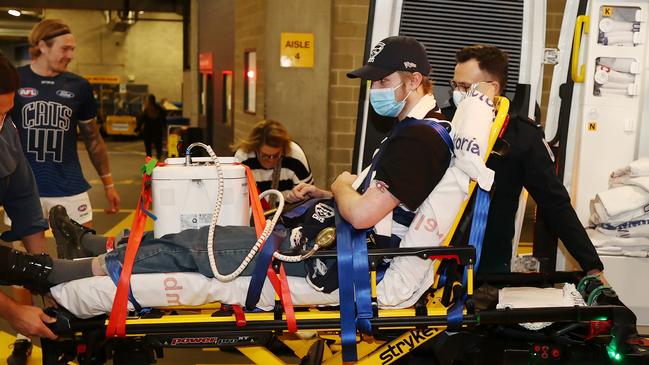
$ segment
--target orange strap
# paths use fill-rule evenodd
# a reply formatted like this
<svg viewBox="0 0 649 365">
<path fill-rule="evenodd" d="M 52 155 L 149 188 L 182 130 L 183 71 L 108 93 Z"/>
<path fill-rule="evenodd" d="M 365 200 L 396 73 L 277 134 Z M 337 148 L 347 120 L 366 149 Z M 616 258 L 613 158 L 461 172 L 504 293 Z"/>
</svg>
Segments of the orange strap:
<svg viewBox="0 0 649 365">
<path fill-rule="evenodd" d="M 271 266 L 268 267 L 267 276 L 275 291 L 279 296 L 282 302 L 287 321 L 287 325 L 289 332 L 296 332 L 297 328 L 296 319 L 284 266 L 280 264 L 280 272 L 279 279 Z M 259 193 L 251 169 L 246 165 L 241 164 L 245 168 L 249 191 L 249 195 L 257 237 L 261 235 L 266 222 L 261 202 L 259 198 Z"/>
<path fill-rule="evenodd" d="M 151 176 L 145 173 L 143 176 L 140 196 L 133 221 L 124 259 L 123 265 L 106 331 L 106 338 L 125 336 L 125 323 L 128 310 L 127 311 L 128 296 L 130 285 L 130 279 L 135 258 L 143 235 L 147 216 L 143 209 L 150 209 L 151 201 Z"/>
</svg>

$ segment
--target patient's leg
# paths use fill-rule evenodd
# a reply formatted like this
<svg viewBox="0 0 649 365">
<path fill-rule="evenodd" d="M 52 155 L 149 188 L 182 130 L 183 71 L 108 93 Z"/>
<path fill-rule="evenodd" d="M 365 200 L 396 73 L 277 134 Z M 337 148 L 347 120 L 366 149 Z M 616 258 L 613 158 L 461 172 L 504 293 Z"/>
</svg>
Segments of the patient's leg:
<svg viewBox="0 0 649 365">
<path fill-rule="evenodd" d="M 5 246 L 0 246 L 0 283 L 4 284 L 21 285 L 26 287 L 32 291 L 38 293 L 44 293 L 48 291 L 51 286 L 63 282 L 93 276 L 93 266 L 92 262 L 98 260 L 94 259 L 75 260 L 77 261 L 53 259 L 48 254 L 42 254 L 34 255 L 12 249 Z"/>
<path fill-rule="evenodd" d="M 208 257 L 207 242 L 209 227 L 205 227 L 198 229 L 189 229 L 176 234 L 169 234 L 157 239 L 153 237 L 153 232 L 147 232 L 143 238 L 134 263 L 133 273 L 186 272 L 198 272 L 208 277 L 213 277 Z M 254 228 L 250 227 L 230 226 L 218 226 L 215 231 L 213 250 L 218 270 L 221 274 L 226 275 L 232 273 L 240 264 L 249 253 L 257 238 Z M 105 260 L 118 260 L 123 263 L 126 247 L 120 246 L 108 254 L 99 256 L 99 262 L 105 267 Z M 305 276 L 306 272 L 303 263 L 285 265 L 288 276 Z M 256 256 L 241 274 L 243 276 L 250 276 L 254 268 Z M 282 233 L 277 233 L 282 241 L 282 248 L 290 247 L 289 238 Z"/>
</svg>

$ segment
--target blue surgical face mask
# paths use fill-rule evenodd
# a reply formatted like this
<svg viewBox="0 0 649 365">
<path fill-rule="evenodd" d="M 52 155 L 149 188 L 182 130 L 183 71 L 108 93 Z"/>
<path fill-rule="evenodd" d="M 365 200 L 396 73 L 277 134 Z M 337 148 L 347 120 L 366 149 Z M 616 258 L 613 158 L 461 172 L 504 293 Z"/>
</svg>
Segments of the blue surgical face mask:
<svg viewBox="0 0 649 365">
<path fill-rule="evenodd" d="M 464 100 L 467 96 L 468 93 L 467 92 L 463 92 L 458 90 L 454 90 L 452 93 L 453 102 L 456 107 L 459 106 L 460 102 Z"/>
<path fill-rule="evenodd" d="M 405 106 L 405 101 L 412 91 L 410 91 L 402 101 L 397 101 L 394 91 L 402 85 L 404 84 L 402 83 L 393 88 L 370 89 L 370 101 L 377 114 L 388 117 L 397 117 L 401 112 Z"/>
</svg>

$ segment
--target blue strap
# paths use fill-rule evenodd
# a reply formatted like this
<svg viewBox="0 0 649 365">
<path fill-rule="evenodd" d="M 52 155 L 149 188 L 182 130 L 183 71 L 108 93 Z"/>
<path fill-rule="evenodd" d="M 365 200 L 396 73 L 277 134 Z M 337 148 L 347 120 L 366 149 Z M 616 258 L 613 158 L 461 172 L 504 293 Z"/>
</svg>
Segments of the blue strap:
<svg viewBox="0 0 649 365">
<path fill-rule="evenodd" d="M 356 321 L 358 328 L 364 333 L 371 333 L 371 325 L 370 320 L 373 316 L 373 312 L 371 300 L 371 283 L 369 273 L 369 269 L 368 252 L 365 232 L 353 229 L 352 234 L 353 270 L 353 277 L 355 292 L 357 320 Z M 346 222 L 344 223 L 351 228 L 350 224 Z"/>
<path fill-rule="evenodd" d="M 412 118 L 409 118 L 397 123 L 385 141 L 381 144 L 377 153 L 373 156 L 369 170 L 363 182 L 363 191 L 366 191 L 369 186 L 373 172 L 376 168 L 377 164 L 389 143 L 393 139 L 403 130 L 408 127 L 418 125 L 425 125 L 434 129 L 440 136 L 449 149 L 450 153 L 454 154 L 454 146 L 453 141 L 448 131 L 441 124 L 436 122 L 433 120 L 420 120 Z"/>
<path fill-rule="evenodd" d="M 490 204 L 490 198 L 489 193 L 482 188 L 478 187 L 472 220 L 471 231 L 469 239 L 469 245 L 475 247 L 476 253 L 476 261 L 473 269 L 477 272 L 480 262 L 483 242 Z M 464 279 L 466 282 L 466 274 Z"/>
<path fill-rule="evenodd" d="M 457 330 L 461 325 L 463 318 L 464 303 L 466 299 L 466 295 L 463 295 L 453 306 L 447 312 L 447 327 L 451 330 Z"/>
<path fill-rule="evenodd" d="M 252 274 L 246 298 L 245 306 L 247 310 L 253 310 L 258 304 L 266 277 L 267 271 L 272 259 L 274 252 L 278 250 L 284 236 L 277 231 L 282 229 L 278 224 L 275 229 L 268 238 L 262 249 L 258 255 L 254 270 Z"/>
<path fill-rule="evenodd" d="M 343 362 L 357 361 L 356 336 L 355 307 L 354 296 L 354 288 L 353 281 L 348 279 L 353 266 L 352 230 L 350 225 L 336 212 L 335 218 L 336 222 L 337 260 L 339 287 L 340 318 L 341 326 L 341 337 L 343 358 Z"/>
<path fill-rule="evenodd" d="M 469 245 L 474 247 L 476 252 L 476 260 L 474 266 L 474 272 L 476 272 L 479 266 L 487 219 L 490 203 L 490 198 L 489 193 L 482 188 L 478 187 L 475 201 L 469 240 Z M 449 327 L 456 328 L 461 325 L 463 318 L 463 311 L 464 303 L 467 297 L 465 293 L 447 313 L 447 319 Z M 465 267 L 462 281 L 462 285 L 466 287 L 468 272 L 468 268 Z"/>
<path fill-rule="evenodd" d="M 118 284 L 122 269 L 122 263 L 118 260 L 117 255 L 105 255 L 105 259 L 107 272 L 109 276 L 117 287 Z M 141 313 L 144 309 L 135 298 L 132 291 L 132 286 L 129 286 L 129 292 L 128 294 L 129 300 L 133 305 L 136 312 Z"/>
</svg>

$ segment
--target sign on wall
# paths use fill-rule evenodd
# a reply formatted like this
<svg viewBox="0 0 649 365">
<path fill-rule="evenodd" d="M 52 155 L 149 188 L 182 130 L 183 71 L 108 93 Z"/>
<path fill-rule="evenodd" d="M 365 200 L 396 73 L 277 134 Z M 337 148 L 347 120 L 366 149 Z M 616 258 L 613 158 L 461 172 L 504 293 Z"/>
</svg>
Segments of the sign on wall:
<svg viewBox="0 0 649 365">
<path fill-rule="evenodd" d="M 213 72 L 213 54 L 210 52 L 203 52 L 199 53 L 199 72 L 202 74 L 212 74 Z"/>
<path fill-rule="evenodd" d="M 83 76 L 88 80 L 89 83 L 94 84 L 119 84 L 120 82 L 120 77 L 116 75 L 87 75 Z"/>
<path fill-rule="evenodd" d="M 313 68 L 314 64 L 314 33 L 291 33 L 281 32 L 280 57 L 280 63 L 281 67 Z"/>
</svg>

